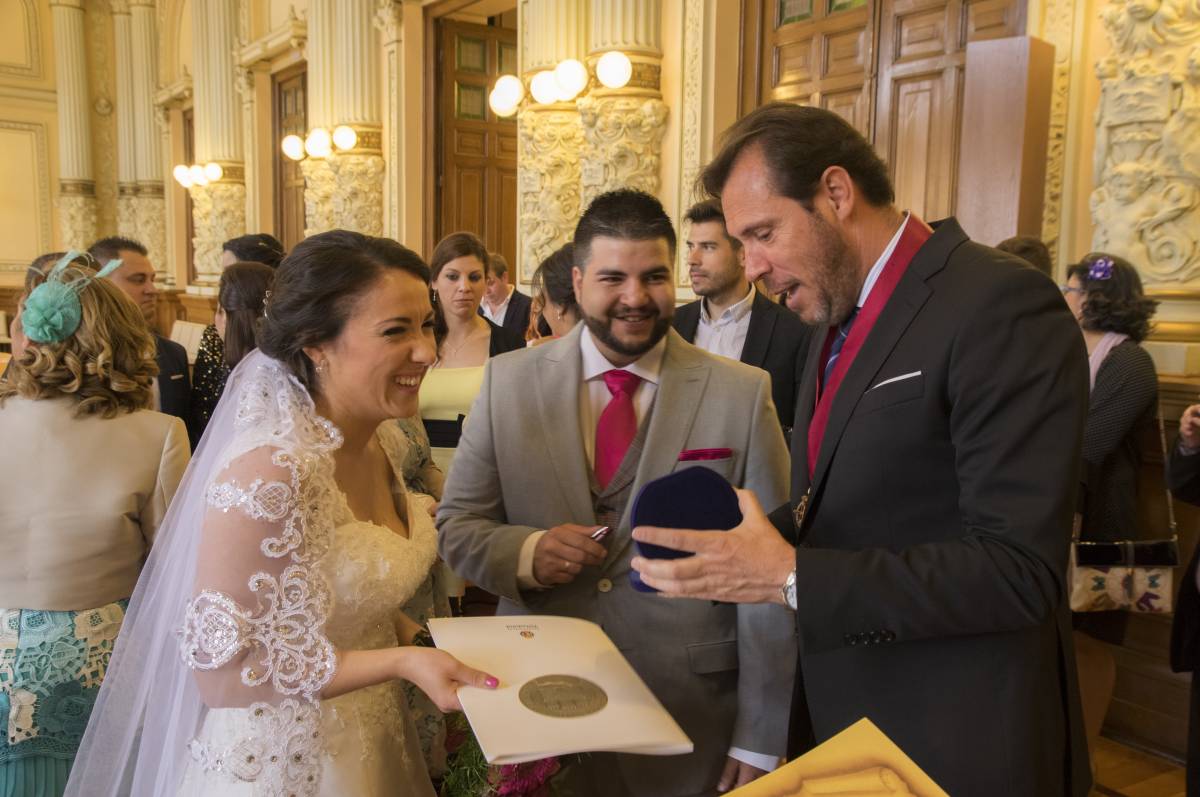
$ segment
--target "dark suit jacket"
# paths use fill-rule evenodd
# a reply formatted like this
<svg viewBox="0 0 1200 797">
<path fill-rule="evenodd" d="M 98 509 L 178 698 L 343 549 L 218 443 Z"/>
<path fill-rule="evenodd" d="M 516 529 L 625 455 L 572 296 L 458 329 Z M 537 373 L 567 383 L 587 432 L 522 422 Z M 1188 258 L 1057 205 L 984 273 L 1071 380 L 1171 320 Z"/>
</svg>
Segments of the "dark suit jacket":
<svg viewBox="0 0 1200 797">
<path fill-rule="evenodd" d="M 526 344 L 524 337 L 524 326 L 519 334 L 505 327 L 498 326 L 488 320 L 490 329 L 489 352 L 489 357 L 494 357 L 507 352 L 524 348 Z"/>
<path fill-rule="evenodd" d="M 1172 627 L 1171 646 L 1171 666 L 1175 672 L 1200 671 L 1200 593 L 1196 581 L 1197 566 L 1200 561 L 1200 546 L 1197 547 L 1183 575 L 1178 592 Z M 1167 483 L 1175 498 L 1200 506 L 1200 454 L 1185 457 L 1176 446 L 1170 456 L 1167 474 Z M 1191 726 L 1196 727 L 1198 723 L 1194 718 Z"/>
<path fill-rule="evenodd" d="M 745 344 L 740 358 L 741 362 L 766 370 L 771 376 L 772 396 L 781 425 L 789 436 L 795 413 L 796 391 L 803 372 L 811 331 L 795 314 L 760 293 L 756 293 L 752 306 Z M 702 309 L 702 299 L 676 308 L 673 325 L 678 333 L 690 343 L 694 343 Z"/>
<path fill-rule="evenodd" d="M 1010 256 L 969 241 L 954 219 L 942 222 L 912 261 L 840 385 L 815 466 L 807 512 L 797 530 L 793 508 L 809 490 L 807 437 L 824 334 L 814 334 L 799 395 L 792 449 L 792 502 L 771 515 L 777 526 L 797 537 L 797 619 L 802 670 L 793 719 L 793 753 L 868 716 L 951 795 L 1087 795 L 1091 781 L 1080 713 L 1065 586 L 1068 546 L 1080 466 L 1080 444 L 1089 395 L 1084 343 L 1059 291 L 1041 275 Z"/>
<path fill-rule="evenodd" d="M 530 322 L 531 308 L 531 298 L 518 290 L 514 289 L 509 302 L 502 327 L 519 335 L 523 341 Z M 478 311 L 480 316 L 484 315 L 482 305 Z"/>
<path fill-rule="evenodd" d="M 159 368 L 158 383 L 161 412 L 181 418 L 186 423 L 190 422 L 191 389 L 186 349 L 182 345 L 156 334 L 157 353 L 156 360 Z M 192 438 L 193 451 L 198 440 Z"/>
</svg>

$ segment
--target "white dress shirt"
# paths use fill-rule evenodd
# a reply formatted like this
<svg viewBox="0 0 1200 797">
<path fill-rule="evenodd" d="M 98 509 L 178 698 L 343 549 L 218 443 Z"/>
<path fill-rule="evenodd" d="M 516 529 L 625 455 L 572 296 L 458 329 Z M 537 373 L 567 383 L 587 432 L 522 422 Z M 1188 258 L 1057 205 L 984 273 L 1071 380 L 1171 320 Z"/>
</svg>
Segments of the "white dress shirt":
<svg viewBox="0 0 1200 797">
<path fill-rule="evenodd" d="M 709 352 L 735 360 L 740 360 L 749 328 L 752 307 L 756 294 L 755 287 L 751 284 L 748 294 L 740 301 L 724 310 L 718 319 L 711 319 L 707 298 L 701 300 L 701 311 L 694 341 L 696 346 Z"/>
<path fill-rule="evenodd" d="M 858 297 L 857 307 L 862 309 L 881 274 L 883 269 L 894 252 L 905 229 L 911 218 L 911 214 L 905 213 L 901 224 L 869 272 Z"/>
<path fill-rule="evenodd" d="M 583 388 L 579 392 L 579 411 L 580 427 L 589 469 L 594 468 L 595 435 L 600 416 L 612 397 L 603 379 L 603 374 L 616 368 L 599 350 L 590 332 L 585 326 L 581 331 L 580 342 Z M 657 393 L 666 343 L 665 335 L 654 347 L 636 361 L 620 368 L 642 377 L 633 397 L 635 413 L 639 428 L 651 410 Z M 543 530 L 529 535 L 524 542 L 519 555 L 517 579 L 521 589 L 537 589 L 545 587 L 533 576 L 533 558 L 537 543 L 547 531 Z M 772 771 L 778 766 L 779 758 L 744 750 L 735 747 L 730 749 L 729 755 L 739 761 L 765 771 Z M 754 295 L 753 288 L 746 302 L 747 309 Z M 743 314 L 748 317 L 748 310 Z"/>
<path fill-rule="evenodd" d="M 506 298 L 497 310 L 493 312 L 489 301 L 485 298 L 481 305 L 484 316 L 494 324 L 498 326 L 503 326 L 503 325 L 512 296 L 515 290 L 515 286 L 509 285 Z"/>
</svg>

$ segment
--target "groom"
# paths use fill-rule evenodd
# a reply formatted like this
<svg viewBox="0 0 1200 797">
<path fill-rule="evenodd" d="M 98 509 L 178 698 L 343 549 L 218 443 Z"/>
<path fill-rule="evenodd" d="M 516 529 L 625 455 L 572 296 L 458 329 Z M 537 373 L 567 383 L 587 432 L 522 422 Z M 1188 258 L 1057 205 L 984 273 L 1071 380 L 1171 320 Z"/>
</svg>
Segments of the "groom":
<svg viewBox="0 0 1200 797">
<path fill-rule="evenodd" d="M 709 467 L 733 483 L 782 501 L 786 496 L 787 456 L 765 372 L 694 348 L 669 328 L 674 306 L 675 233 L 659 202 L 645 193 L 623 190 L 598 196 L 583 215 L 574 235 L 574 286 L 584 323 L 558 341 L 490 360 L 481 392 L 468 417 L 438 514 L 441 556 L 458 574 L 501 596 L 499 614 L 550 614 L 583 618 L 599 623 L 695 744 L 693 754 L 673 757 L 599 754 L 583 757 L 598 794 L 655 797 L 700 797 L 744 783 L 773 768 L 785 751 L 796 642 L 783 607 L 717 605 L 707 601 L 669 601 L 631 588 L 629 502 L 645 482 L 689 466 Z M 599 525 L 613 528 L 603 545 L 589 536 Z M 524 412 L 513 412 L 517 396 L 528 402 Z"/>
</svg>

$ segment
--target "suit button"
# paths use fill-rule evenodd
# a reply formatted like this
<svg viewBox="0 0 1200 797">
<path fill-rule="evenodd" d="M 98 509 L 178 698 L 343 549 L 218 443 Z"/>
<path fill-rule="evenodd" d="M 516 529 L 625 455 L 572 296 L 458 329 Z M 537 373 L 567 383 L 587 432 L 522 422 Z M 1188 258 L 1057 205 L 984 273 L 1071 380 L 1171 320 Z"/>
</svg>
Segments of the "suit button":
<svg viewBox="0 0 1200 797">
<path fill-rule="evenodd" d="M 856 646 L 860 640 L 859 635 L 851 634 L 852 635 L 847 635 L 846 640 L 847 644 L 851 646 Z"/>
<path fill-rule="evenodd" d="M 601 578 L 597 584 L 597 588 L 600 593 L 609 593 L 613 587 L 612 581 L 606 578 Z"/>
<path fill-rule="evenodd" d="M 878 644 L 881 640 L 881 635 L 879 631 L 871 631 L 869 635 L 869 640 L 871 644 Z"/>
<path fill-rule="evenodd" d="M 891 642 L 895 640 L 897 634 L 887 629 L 884 633 L 883 638 L 885 642 Z"/>
</svg>

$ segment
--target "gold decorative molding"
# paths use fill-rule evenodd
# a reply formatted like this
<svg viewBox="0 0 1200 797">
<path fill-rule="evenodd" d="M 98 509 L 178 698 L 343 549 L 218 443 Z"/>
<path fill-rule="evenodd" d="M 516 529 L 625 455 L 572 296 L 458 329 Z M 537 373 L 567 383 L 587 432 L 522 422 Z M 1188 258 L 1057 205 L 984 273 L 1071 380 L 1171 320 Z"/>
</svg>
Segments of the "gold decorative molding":
<svg viewBox="0 0 1200 797">
<path fill-rule="evenodd" d="M 59 192 L 60 196 L 79 196 L 94 197 L 96 193 L 94 181 L 60 181 L 59 186 Z"/>
<path fill-rule="evenodd" d="M 159 181 L 151 181 L 149 182 L 139 182 L 135 188 L 135 195 L 141 197 L 160 198 L 165 195 L 164 183 Z"/>
<path fill-rule="evenodd" d="M 37 3 L 33 0 L 19 0 L 24 12 L 25 25 L 23 33 L 26 45 L 27 58 L 24 63 L 0 62 L 0 74 L 10 75 L 33 79 L 41 79 L 44 74 L 44 70 L 40 24 Z"/>
<path fill-rule="evenodd" d="M 1149 339 L 1154 341 L 1169 342 L 1195 342 L 1200 341 L 1200 322 L 1179 322 L 1159 321 L 1154 324 Z"/>
<path fill-rule="evenodd" d="M 118 197 L 121 198 L 136 196 L 138 188 L 136 183 L 118 183 Z"/>
<path fill-rule="evenodd" d="M 289 17 L 282 25 L 264 36 L 241 47 L 237 54 L 237 64 L 246 69 L 262 62 L 269 62 L 294 50 L 303 54 L 307 44 L 307 22 L 296 15 L 294 5 L 289 10 Z"/>
</svg>

